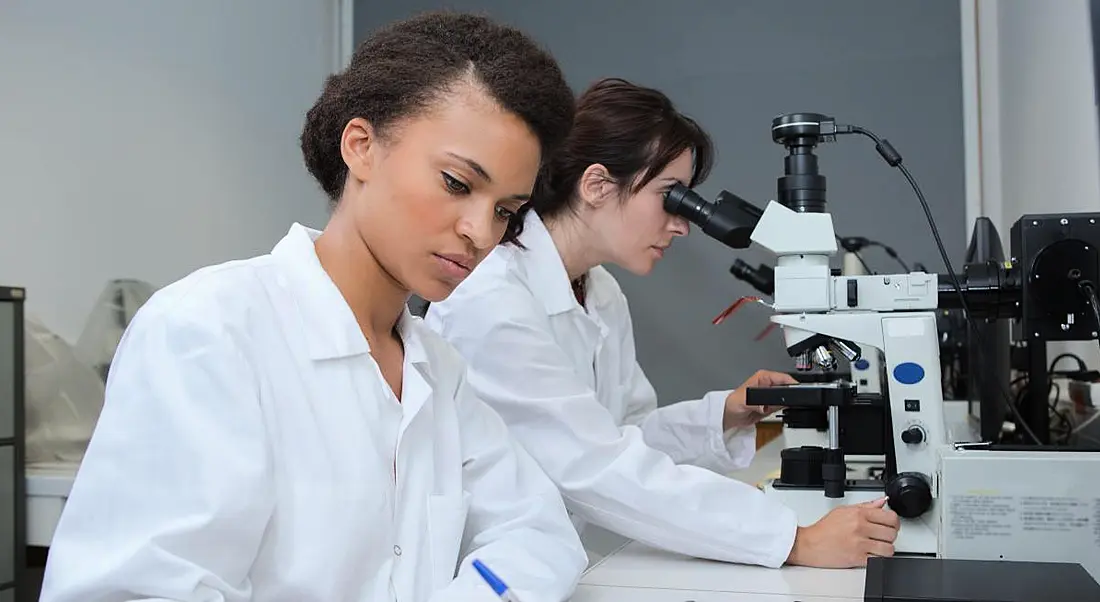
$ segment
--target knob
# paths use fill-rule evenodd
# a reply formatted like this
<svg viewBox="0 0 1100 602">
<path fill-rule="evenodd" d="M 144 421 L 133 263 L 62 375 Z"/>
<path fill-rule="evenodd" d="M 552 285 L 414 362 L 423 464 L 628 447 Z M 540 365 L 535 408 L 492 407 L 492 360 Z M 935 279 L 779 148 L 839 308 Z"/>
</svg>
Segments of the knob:
<svg viewBox="0 0 1100 602">
<path fill-rule="evenodd" d="M 901 433 L 901 438 L 904 443 L 911 445 L 916 445 L 922 443 L 925 438 L 925 434 L 922 428 L 918 426 L 912 426 Z"/>
<path fill-rule="evenodd" d="M 919 517 L 930 508 L 932 500 L 930 485 L 926 477 L 920 473 L 908 472 L 899 474 L 888 482 L 885 489 L 889 507 L 901 517 L 910 519 Z"/>
</svg>

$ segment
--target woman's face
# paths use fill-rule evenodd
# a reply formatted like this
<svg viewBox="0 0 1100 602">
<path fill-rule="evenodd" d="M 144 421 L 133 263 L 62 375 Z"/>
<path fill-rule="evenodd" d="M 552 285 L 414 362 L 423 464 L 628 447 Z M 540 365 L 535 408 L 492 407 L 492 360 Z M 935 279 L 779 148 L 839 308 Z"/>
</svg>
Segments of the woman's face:
<svg viewBox="0 0 1100 602">
<path fill-rule="evenodd" d="M 675 237 L 684 236 L 689 233 L 689 225 L 686 219 L 664 211 L 664 198 L 668 190 L 677 183 L 689 183 L 692 177 L 693 159 L 691 150 L 686 150 L 642 188 L 630 196 L 625 201 L 608 203 L 600 208 L 599 228 L 605 254 L 611 262 L 634 274 L 647 275 L 664 255 Z"/>
<path fill-rule="evenodd" d="M 349 170 L 348 185 L 340 205 L 351 212 L 358 233 L 384 271 L 402 288 L 432 302 L 444 300 L 501 239 L 510 217 L 529 199 L 540 163 L 540 141 L 519 117 L 502 109 L 475 84 L 458 83 L 422 114 L 394 123 L 379 138 L 365 121 L 353 120 L 345 130 L 341 148 Z"/>
</svg>

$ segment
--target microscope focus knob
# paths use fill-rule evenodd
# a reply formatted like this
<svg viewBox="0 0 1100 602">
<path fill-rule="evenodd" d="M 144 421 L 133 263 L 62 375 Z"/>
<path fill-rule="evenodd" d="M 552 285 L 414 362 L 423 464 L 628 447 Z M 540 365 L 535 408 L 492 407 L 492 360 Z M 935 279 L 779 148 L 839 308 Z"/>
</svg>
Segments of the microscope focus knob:
<svg viewBox="0 0 1100 602">
<path fill-rule="evenodd" d="M 888 506 L 902 518 L 917 518 L 926 512 L 931 506 L 932 498 L 930 485 L 926 477 L 919 473 L 910 472 L 899 474 L 889 481 L 886 486 L 885 492 L 888 498 Z"/>
<path fill-rule="evenodd" d="M 903 442 L 910 445 L 916 445 L 922 443 L 925 439 L 925 434 L 922 428 L 918 426 L 911 426 L 901 433 L 901 438 Z"/>
</svg>

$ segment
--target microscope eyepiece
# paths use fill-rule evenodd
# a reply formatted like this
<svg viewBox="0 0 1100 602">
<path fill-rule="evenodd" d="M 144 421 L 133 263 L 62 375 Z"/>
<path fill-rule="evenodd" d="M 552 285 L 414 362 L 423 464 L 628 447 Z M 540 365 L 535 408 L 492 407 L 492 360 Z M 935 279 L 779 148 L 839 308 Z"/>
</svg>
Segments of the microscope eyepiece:
<svg viewBox="0 0 1100 602">
<path fill-rule="evenodd" d="M 734 194 L 723 190 L 712 204 L 695 192 L 682 184 L 675 184 L 664 197 L 664 208 L 668 213 L 682 217 L 701 228 L 705 234 L 733 248 L 740 249 L 748 248 L 752 242 L 750 237 L 763 212 L 755 206 Z"/>
<path fill-rule="evenodd" d="M 735 277 L 751 285 L 763 294 L 770 296 L 774 295 L 774 270 L 770 267 L 761 263 L 758 268 L 754 268 L 744 261 L 737 258 L 728 271 Z"/>
<path fill-rule="evenodd" d="M 664 207 L 667 213 L 683 217 L 701 227 L 705 226 L 711 218 L 714 207 L 695 192 L 682 184 L 677 183 L 667 193 L 664 200 Z"/>
</svg>

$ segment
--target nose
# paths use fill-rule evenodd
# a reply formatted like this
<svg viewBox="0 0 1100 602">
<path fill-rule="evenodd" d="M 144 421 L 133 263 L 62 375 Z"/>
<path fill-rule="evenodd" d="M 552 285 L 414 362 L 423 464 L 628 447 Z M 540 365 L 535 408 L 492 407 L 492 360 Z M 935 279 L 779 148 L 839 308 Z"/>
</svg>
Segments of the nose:
<svg viewBox="0 0 1100 602">
<path fill-rule="evenodd" d="M 677 215 L 672 217 L 670 224 L 670 231 L 676 236 L 687 236 L 690 231 L 690 226 L 688 220 L 685 218 Z"/>
<path fill-rule="evenodd" d="M 461 214 L 456 225 L 456 230 L 459 235 L 468 240 L 476 250 L 486 250 L 499 242 L 501 232 L 496 232 L 495 206 L 490 203 L 487 210 L 484 204 L 476 203 L 471 203 L 469 209 Z"/>
</svg>

